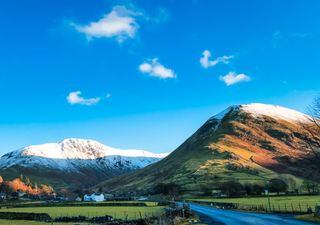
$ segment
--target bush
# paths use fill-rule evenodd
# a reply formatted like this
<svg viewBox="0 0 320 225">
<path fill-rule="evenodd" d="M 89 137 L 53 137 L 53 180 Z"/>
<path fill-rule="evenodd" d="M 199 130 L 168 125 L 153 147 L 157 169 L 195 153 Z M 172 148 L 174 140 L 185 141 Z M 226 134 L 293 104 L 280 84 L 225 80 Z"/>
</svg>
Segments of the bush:
<svg viewBox="0 0 320 225">
<path fill-rule="evenodd" d="M 245 191 L 243 185 L 236 181 L 229 181 L 222 183 L 220 186 L 221 192 L 231 197 L 237 197 L 242 195 Z"/>
<path fill-rule="evenodd" d="M 0 219 L 15 220 L 25 220 L 42 221 L 50 221 L 52 218 L 46 213 L 29 213 L 11 212 L 0 212 Z"/>
<path fill-rule="evenodd" d="M 87 220 L 88 219 L 84 216 L 75 216 L 71 217 L 59 217 L 55 219 L 55 222 L 83 222 Z"/>
<path fill-rule="evenodd" d="M 111 216 L 105 215 L 107 216 L 93 217 L 91 220 L 91 222 L 94 223 L 103 223 L 108 222 L 113 220 L 112 216 Z"/>
<path fill-rule="evenodd" d="M 154 194 L 161 194 L 165 195 L 176 196 L 180 194 L 181 192 L 181 187 L 178 185 L 174 183 L 158 183 L 154 188 Z"/>
<path fill-rule="evenodd" d="M 252 193 L 255 195 L 261 195 L 264 191 L 265 187 L 261 185 L 257 184 L 253 184 L 252 189 Z"/>
<path fill-rule="evenodd" d="M 279 194 L 281 192 L 287 192 L 288 188 L 288 186 L 283 180 L 275 178 L 276 179 L 271 179 L 269 183 L 269 191 L 271 192 L 275 192 Z"/>
</svg>

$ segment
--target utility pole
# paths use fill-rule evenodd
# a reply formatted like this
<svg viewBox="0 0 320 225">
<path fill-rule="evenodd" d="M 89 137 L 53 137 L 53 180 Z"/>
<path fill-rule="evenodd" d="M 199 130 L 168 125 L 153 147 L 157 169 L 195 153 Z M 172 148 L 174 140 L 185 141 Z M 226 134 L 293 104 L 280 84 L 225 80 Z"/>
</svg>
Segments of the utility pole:
<svg viewBox="0 0 320 225">
<path fill-rule="evenodd" d="M 268 194 L 267 192 L 268 200 L 269 210 L 271 213 L 271 204 L 270 199 L 269 190 L 267 190 Z"/>
<path fill-rule="evenodd" d="M 267 194 L 268 202 L 269 210 L 271 213 L 271 205 L 269 191 L 269 183 L 268 181 L 265 191 L 266 196 Z"/>
</svg>

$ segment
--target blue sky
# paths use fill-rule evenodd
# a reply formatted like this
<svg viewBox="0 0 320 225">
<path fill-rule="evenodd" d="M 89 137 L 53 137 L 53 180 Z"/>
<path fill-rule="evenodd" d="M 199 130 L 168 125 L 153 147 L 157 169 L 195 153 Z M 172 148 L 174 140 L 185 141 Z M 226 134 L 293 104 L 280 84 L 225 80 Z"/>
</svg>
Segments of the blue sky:
<svg viewBox="0 0 320 225">
<path fill-rule="evenodd" d="M 210 117 L 229 105 L 254 102 L 277 104 L 304 111 L 306 107 L 319 92 L 320 46 L 320 1 L 287 0 L 280 1 L 230 0 L 223 1 L 199 0 L 181 1 L 166 0 L 124 1 L 85 0 L 73 1 L 12 0 L 1 2 L 0 13 L 0 96 L 1 100 L 0 121 L 0 154 L 26 145 L 60 141 L 67 137 L 90 138 L 114 147 L 143 149 L 158 152 L 172 151 Z"/>
</svg>

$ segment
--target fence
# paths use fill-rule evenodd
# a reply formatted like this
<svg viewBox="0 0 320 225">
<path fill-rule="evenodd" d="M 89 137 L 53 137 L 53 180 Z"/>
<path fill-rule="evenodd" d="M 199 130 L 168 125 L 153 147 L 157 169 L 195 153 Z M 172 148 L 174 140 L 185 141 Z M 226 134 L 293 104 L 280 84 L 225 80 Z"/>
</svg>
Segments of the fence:
<svg viewBox="0 0 320 225">
<path fill-rule="evenodd" d="M 256 211 L 260 212 L 277 213 L 281 213 L 290 214 L 288 213 L 296 214 L 311 213 L 310 209 L 314 213 L 317 206 L 318 205 L 313 205 L 306 203 L 280 203 L 262 204 L 254 204 L 232 203 L 216 202 L 194 201 L 189 201 L 189 202 L 208 205 L 216 208 L 229 209 L 235 209 L 247 211 Z"/>
<path fill-rule="evenodd" d="M 1 209 L 2 208 L 16 208 L 35 207 L 51 207 L 68 206 L 72 207 L 74 206 L 76 207 L 81 206 L 96 207 L 101 206 L 99 207 L 114 206 L 129 206 L 144 207 L 148 207 L 148 205 L 144 202 L 60 202 L 56 203 L 48 202 L 30 203 L 26 203 L 22 204 L 18 202 L 14 202 L 16 203 L 4 203 L 0 204 Z"/>
</svg>

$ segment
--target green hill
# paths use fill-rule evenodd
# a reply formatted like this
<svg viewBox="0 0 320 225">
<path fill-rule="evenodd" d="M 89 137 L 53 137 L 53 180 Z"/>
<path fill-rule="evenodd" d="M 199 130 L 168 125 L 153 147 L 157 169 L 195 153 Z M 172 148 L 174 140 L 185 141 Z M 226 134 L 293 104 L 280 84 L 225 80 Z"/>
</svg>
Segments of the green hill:
<svg viewBox="0 0 320 225">
<path fill-rule="evenodd" d="M 257 104 L 230 107 L 221 114 L 211 118 L 187 140 L 167 157 L 162 160 L 143 169 L 100 183 L 95 188 L 109 192 L 116 192 L 137 191 L 142 193 L 151 191 L 158 183 L 174 183 L 180 185 L 185 193 L 200 195 L 205 189 L 217 187 L 219 183 L 230 180 L 236 180 L 242 183 L 258 183 L 265 184 L 268 180 L 279 176 L 298 184 L 304 179 L 319 180 L 320 163 L 314 156 L 312 150 L 308 147 L 313 139 L 301 128 L 301 123 L 308 123 L 307 116 L 298 112 L 283 107 Z"/>
</svg>

